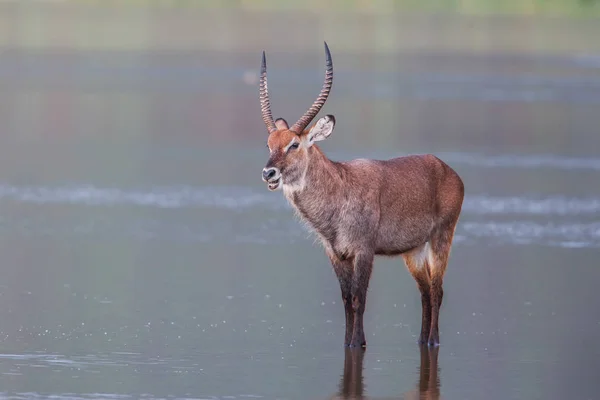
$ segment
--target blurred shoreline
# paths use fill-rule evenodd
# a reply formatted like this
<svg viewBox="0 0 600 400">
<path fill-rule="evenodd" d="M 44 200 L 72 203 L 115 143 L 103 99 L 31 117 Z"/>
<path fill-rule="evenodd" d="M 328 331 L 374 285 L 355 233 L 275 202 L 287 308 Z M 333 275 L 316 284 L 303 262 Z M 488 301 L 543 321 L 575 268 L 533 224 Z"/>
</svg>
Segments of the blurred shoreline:
<svg viewBox="0 0 600 400">
<path fill-rule="evenodd" d="M 78 51 L 105 51 L 184 52 L 201 51 L 256 52 L 265 48 L 272 52 L 287 52 L 317 54 L 324 39 L 335 46 L 336 52 L 361 53 L 384 53 L 434 51 L 492 54 L 581 55 L 600 55 L 600 26 L 596 4 L 552 11 L 550 6 L 528 11 L 521 6 L 511 9 L 512 1 L 506 2 L 505 13 L 486 12 L 484 7 L 479 14 L 467 7 L 462 11 L 433 6 L 434 2 L 425 1 L 422 6 L 405 6 L 400 12 L 393 1 L 375 3 L 371 7 L 359 2 L 352 8 L 335 9 L 333 1 L 324 8 L 308 1 L 305 5 L 295 2 L 286 2 L 275 8 L 272 2 L 223 1 L 220 7 L 217 2 L 167 1 L 130 2 L 118 1 L 84 1 L 47 0 L 30 2 L 0 2 L 0 51 L 16 48 L 28 51 L 55 49 Z"/>
</svg>

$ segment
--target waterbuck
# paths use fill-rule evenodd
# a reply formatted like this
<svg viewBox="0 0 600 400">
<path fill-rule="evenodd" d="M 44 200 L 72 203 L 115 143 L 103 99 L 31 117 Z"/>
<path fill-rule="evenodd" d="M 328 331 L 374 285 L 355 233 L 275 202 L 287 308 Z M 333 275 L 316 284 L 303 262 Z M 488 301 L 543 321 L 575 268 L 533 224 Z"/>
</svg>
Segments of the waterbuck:
<svg viewBox="0 0 600 400">
<path fill-rule="evenodd" d="M 366 346 L 363 324 L 367 292 L 375 255 L 402 256 L 421 293 L 422 309 L 422 322 L 419 342 L 434 346 L 439 344 L 438 319 L 443 296 L 443 281 L 456 225 L 461 211 L 464 194 L 463 182 L 455 171 L 434 155 L 414 155 L 384 160 L 357 159 L 345 162 L 336 162 L 329 159 L 315 143 L 329 137 L 334 129 L 335 119 L 333 115 L 325 115 L 311 127 L 307 127 L 321 109 L 331 90 L 333 79 L 333 66 L 329 48 L 325 42 L 326 64 L 325 82 L 319 95 L 307 112 L 291 128 L 283 117 L 274 121 L 271 113 L 266 74 L 266 56 L 263 50 L 259 88 L 262 117 L 269 133 L 267 143 L 270 155 L 261 177 L 271 191 L 280 189 L 299 215 L 320 238 L 340 283 L 346 318 L 345 346 L 354 347 Z"/>
</svg>

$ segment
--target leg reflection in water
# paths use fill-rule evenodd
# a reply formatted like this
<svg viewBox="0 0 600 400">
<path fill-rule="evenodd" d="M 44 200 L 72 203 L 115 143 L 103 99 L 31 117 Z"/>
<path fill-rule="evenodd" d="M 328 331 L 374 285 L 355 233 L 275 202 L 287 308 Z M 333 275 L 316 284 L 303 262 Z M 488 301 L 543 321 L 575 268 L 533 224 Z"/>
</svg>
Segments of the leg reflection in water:
<svg viewBox="0 0 600 400">
<path fill-rule="evenodd" d="M 417 389 L 406 393 L 403 398 L 407 400 L 411 399 L 428 400 L 440 400 L 440 386 L 438 360 L 439 347 L 429 347 L 423 344 L 420 348 L 420 356 L 419 379 Z"/>
<path fill-rule="evenodd" d="M 440 400 L 440 386 L 438 362 L 438 357 L 439 347 L 428 347 L 427 344 L 420 346 L 420 365 L 418 369 L 418 382 L 415 389 L 407 392 L 402 396 L 394 399 L 399 399 Z M 363 363 L 366 348 L 345 348 L 345 354 L 343 374 L 340 381 L 338 393 L 329 399 L 334 400 L 388 400 L 388 398 L 377 399 L 369 397 L 364 394 L 363 369 Z"/>
<path fill-rule="evenodd" d="M 344 368 L 339 387 L 339 394 L 337 398 L 342 399 L 363 399 L 363 362 L 366 349 L 359 347 L 357 348 L 346 348 L 345 351 Z"/>
</svg>

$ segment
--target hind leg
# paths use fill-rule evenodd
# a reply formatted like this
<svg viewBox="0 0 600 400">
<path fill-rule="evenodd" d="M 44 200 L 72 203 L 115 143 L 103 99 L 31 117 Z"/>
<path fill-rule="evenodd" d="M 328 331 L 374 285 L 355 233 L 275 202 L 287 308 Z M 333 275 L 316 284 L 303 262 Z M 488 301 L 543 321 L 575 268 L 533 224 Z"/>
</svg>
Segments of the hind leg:
<svg viewBox="0 0 600 400">
<path fill-rule="evenodd" d="M 444 293 L 443 288 L 443 279 L 447 265 L 457 220 L 451 223 L 443 225 L 433 234 L 431 241 L 431 261 L 429 264 L 429 273 L 431 280 L 430 287 L 431 309 L 431 325 L 428 343 L 431 347 L 439 345 L 439 331 L 438 327 L 439 315 Z"/>
<path fill-rule="evenodd" d="M 428 343 L 430 333 L 432 312 L 431 303 L 431 289 L 429 271 L 427 259 L 429 246 L 426 244 L 414 250 L 403 255 L 407 268 L 415 280 L 418 288 L 421 294 L 422 310 L 422 319 L 421 330 L 418 342 L 422 344 Z"/>
</svg>

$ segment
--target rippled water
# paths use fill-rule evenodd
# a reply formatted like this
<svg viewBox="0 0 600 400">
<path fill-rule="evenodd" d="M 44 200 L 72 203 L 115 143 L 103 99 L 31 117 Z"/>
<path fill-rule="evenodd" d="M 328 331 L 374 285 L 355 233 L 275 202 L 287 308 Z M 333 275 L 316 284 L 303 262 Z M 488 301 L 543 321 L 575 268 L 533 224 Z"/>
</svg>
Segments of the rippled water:
<svg viewBox="0 0 600 400">
<path fill-rule="evenodd" d="M 321 248 L 294 216 L 281 194 L 266 191 L 259 174 L 268 157 L 256 95 L 256 54 L 145 54 L 101 52 L 74 55 L 62 50 L 31 52 L 9 49 L 0 60 L 0 399 L 270 399 L 383 398 L 598 399 L 600 315 L 596 312 L 600 239 L 599 70 L 596 55 L 548 56 L 422 54 L 376 55 L 359 62 L 354 54 L 334 51 L 338 74 L 326 110 L 336 115 L 338 127 L 322 148 L 335 160 L 363 157 L 384 158 L 413 153 L 433 152 L 457 170 L 465 182 L 466 196 L 446 279 L 440 327 L 442 347 L 432 353 L 415 345 L 420 325 L 420 298 L 414 282 L 399 259 L 377 259 L 370 287 L 365 323 L 368 345 L 365 355 L 342 348 L 343 313 L 338 284 Z M 294 119 L 318 92 L 322 70 L 299 55 L 276 53 L 270 83 L 275 114 Z"/>
<path fill-rule="evenodd" d="M 50 210 L 63 206 L 70 206 L 89 211 L 77 219 L 65 220 L 43 212 L 2 216 L 2 232 L 29 236 L 42 235 L 46 232 L 63 236 L 119 236 L 142 239 L 158 238 L 169 241 L 199 242 L 224 241 L 232 243 L 288 243 L 304 239 L 307 230 L 292 217 L 291 207 L 280 194 L 267 192 L 255 178 L 251 185 L 131 185 L 127 187 L 102 187 L 89 183 L 53 185 L 0 185 L 0 198 L 6 207 L 34 207 Z M 600 214 L 600 196 L 593 191 L 579 196 L 557 190 L 549 193 L 526 192 L 501 195 L 467 192 L 463 206 L 462 221 L 457 230 L 457 241 L 468 243 L 505 244 L 536 244 L 564 247 L 584 247 L 597 248 L 600 244 L 600 222 L 593 218 Z M 581 171 L 598 176 L 596 168 L 600 159 L 550 156 L 485 156 L 469 153 L 438 154 L 457 169 L 480 168 L 480 173 L 508 168 L 508 178 L 517 179 L 521 171 L 533 169 L 539 176 L 549 176 L 555 171 L 574 174 Z M 195 212 L 202 221 L 173 219 L 169 210 L 176 214 Z M 219 213 L 228 213 L 227 221 L 234 215 L 235 229 L 220 218 L 214 218 Z M 129 215 L 127 220 L 122 220 L 122 212 L 127 209 L 138 209 L 146 212 Z"/>
<path fill-rule="evenodd" d="M 127 238 L 152 238 L 190 242 L 229 241 L 235 243 L 270 243 L 277 241 L 288 243 L 302 237 L 306 231 L 291 215 L 291 208 L 282 196 L 253 187 L 231 186 L 193 187 L 189 186 L 132 188 L 127 189 L 103 188 L 88 184 L 79 186 L 16 186 L 0 185 L 0 198 L 6 206 L 33 205 L 50 207 L 64 205 L 90 207 L 92 214 L 68 223 L 44 213 L 34 216 L 3 216 L 1 232 L 31 236 L 40 235 L 50 231 L 52 235 L 81 236 L 123 236 Z M 537 196 L 506 196 L 466 195 L 463 207 L 463 221 L 457 229 L 457 241 L 468 242 L 493 238 L 497 243 L 526 244 L 534 243 L 564 247 L 600 247 L 600 222 L 592 218 L 600 213 L 600 197 L 567 197 L 563 195 Z M 138 207 L 151 209 L 208 212 L 228 212 L 236 214 L 237 229 L 233 231 L 220 220 L 211 223 L 191 224 L 186 221 L 170 221 L 168 214 L 150 216 L 144 215 L 123 221 L 118 210 L 126 207 Z M 258 212 L 270 214 L 260 222 L 251 215 Z"/>
</svg>

